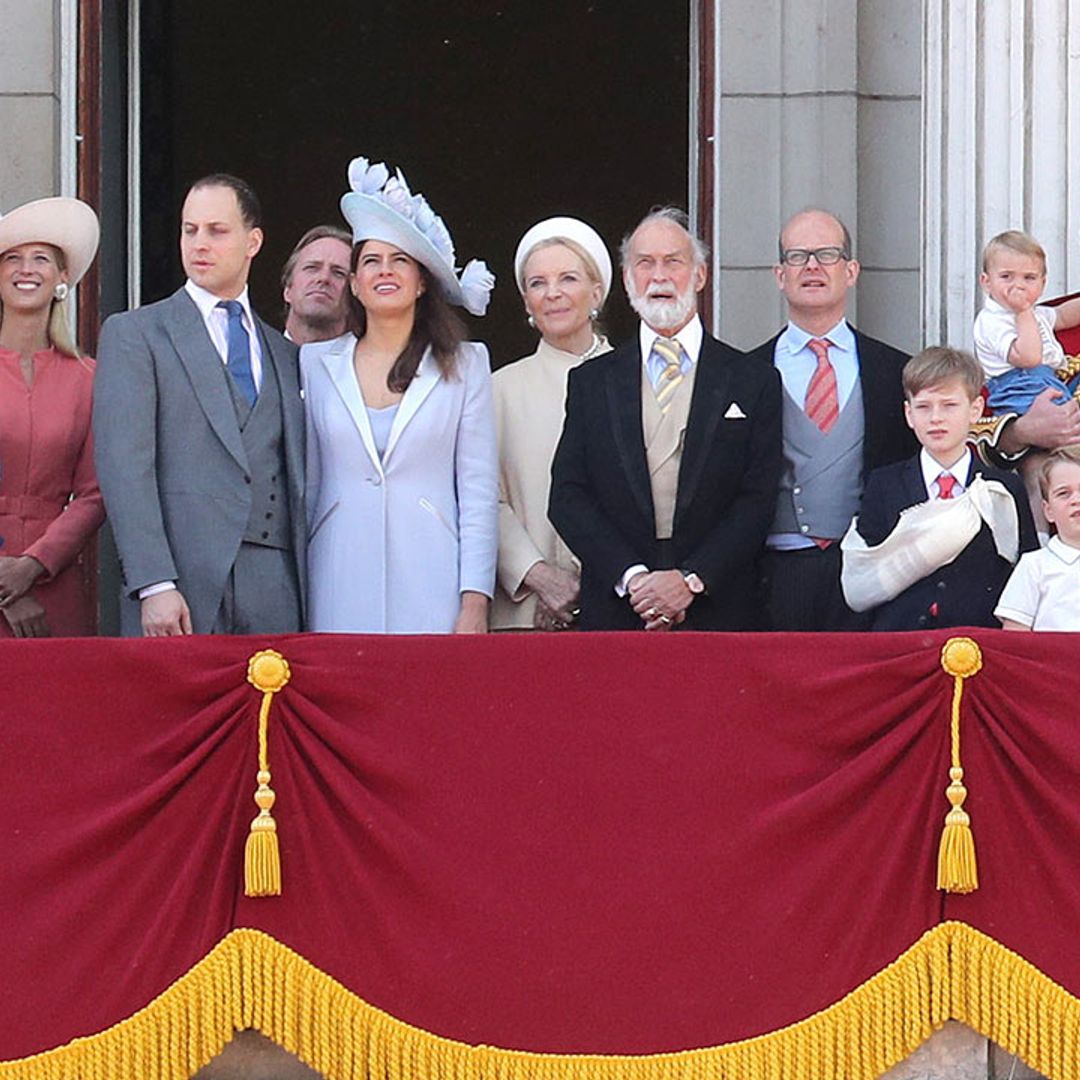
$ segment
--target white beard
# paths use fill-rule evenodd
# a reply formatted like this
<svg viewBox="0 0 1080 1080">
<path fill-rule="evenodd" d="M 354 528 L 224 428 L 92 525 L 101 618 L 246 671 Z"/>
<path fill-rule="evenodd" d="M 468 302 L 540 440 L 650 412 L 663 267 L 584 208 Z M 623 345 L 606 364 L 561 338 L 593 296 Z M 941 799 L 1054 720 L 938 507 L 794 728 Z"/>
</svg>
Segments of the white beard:
<svg viewBox="0 0 1080 1080">
<path fill-rule="evenodd" d="M 697 295 L 691 281 L 684 292 L 672 299 L 649 298 L 638 293 L 633 283 L 628 281 L 627 286 L 628 298 L 633 309 L 648 326 L 658 330 L 676 330 L 687 322 L 696 309 Z"/>
</svg>

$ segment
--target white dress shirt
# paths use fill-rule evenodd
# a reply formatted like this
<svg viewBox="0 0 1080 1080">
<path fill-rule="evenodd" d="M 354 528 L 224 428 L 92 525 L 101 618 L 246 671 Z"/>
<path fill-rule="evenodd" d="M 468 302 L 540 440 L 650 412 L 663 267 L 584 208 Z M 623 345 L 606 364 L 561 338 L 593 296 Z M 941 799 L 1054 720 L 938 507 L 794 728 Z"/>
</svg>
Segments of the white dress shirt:
<svg viewBox="0 0 1080 1080">
<path fill-rule="evenodd" d="M 929 499 L 940 498 L 939 479 L 943 472 L 951 474 L 956 482 L 952 490 L 952 497 L 956 497 L 964 492 L 971 463 L 971 450 L 966 448 L 962 456 L 954 465 L 947 469 L 935 460 L 926 449 L 922 448 L 920 452 L 920 463 L 922 474 Z"/>
<path fill-rule="evenodd" d="M 224 365 L 228 360 L 228 311 L 218 306 L 223 300 L 188 279 L 185 283 L 185 289 L 198 308 L 213 344 Z M 256 390 L 261 389 L 262 375 L 262 357 L 259 335 L 256 331 L 247 286 L 237 298 L 243 308 L 242 321 L 248 336 L 252 373 Z"/>
</svg>

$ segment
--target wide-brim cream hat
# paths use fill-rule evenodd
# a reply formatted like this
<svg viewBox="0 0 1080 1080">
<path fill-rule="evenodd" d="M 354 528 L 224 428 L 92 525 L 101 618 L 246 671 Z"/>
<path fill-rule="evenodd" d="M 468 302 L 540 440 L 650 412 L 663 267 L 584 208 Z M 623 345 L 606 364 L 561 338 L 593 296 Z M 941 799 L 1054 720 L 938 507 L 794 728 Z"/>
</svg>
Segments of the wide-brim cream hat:
<svg viewBox="0 0 1080 1080">
<path fill-rule="evenodd" d="M 526 232 L 519 242 L 514 259 L 515 280 L 521 292 L 524 265 L 531 253 L 538 244 L 547 241 L 570 240 L 582 248 L 591 258 L 600 276 L 602 288 L 601 305 L 605 302 L 609 294 L 612 281 L 612 261 L 604 241 L 594 229 L 583 221 L 568 216 L 556 216 L 537 223 Z"/>
<path fill-rule="evenodd" d="M 471 260 L 460 273 L 456 269 L 453 243 L 449 232 L 441 218 L 435 214 L 423 196 L 410 191 L 400 169 L 393 177 L 384 163 L 369 164 L 366 158 L 358 157 L 351 162 L 348 169 L 350 189 L 341 199 L 341 209 L 352 230 L 354 244 L 369 240 L 378 240 L 395 246 L 422 264 L 432 275 L 449 301 L 478 316 L 485 314 L 495 279 L 482 260 Z"/>
<path fill-rule="evenodd" d="M 97 252 L 100 236 L 99 221 L 93 209 L 80 199 L 65 197 L 50 197 L 29 202 L 0 217 L 0 254 L 20 245 L 30 243 L 45 243 L 55 246 L 63 252 L 70 285 L 74 286 L 85 275 Z"/>
</svg>

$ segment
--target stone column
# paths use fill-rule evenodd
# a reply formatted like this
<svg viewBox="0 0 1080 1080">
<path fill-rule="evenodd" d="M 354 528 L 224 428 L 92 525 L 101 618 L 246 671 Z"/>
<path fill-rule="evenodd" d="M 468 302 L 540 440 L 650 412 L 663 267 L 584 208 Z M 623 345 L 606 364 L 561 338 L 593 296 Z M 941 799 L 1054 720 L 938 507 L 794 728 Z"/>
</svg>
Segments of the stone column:
<svg viewBox="0 0 1080 1080">
<path fill-rule="evenodd" d="M 777 332 L 785 312 L 772 278 L 778 227 L 784 218 L 809 205 L 830 209 L 844 219 L 855 236 L 856 253 L 864 267 L 864 281 L 849 311 L 865 331 L 910 349 L 919 339 L 918 257 L 919 249 L 920 0 L 728 0 L 714 6 L 717 39 L 715 176 L 714 263 L 719 281 L 719 326 L 724 337 L 745 348 Z"/>
<path fill-rule="evenodd" d="M 922 305 L 926 344 L 948 343 L 970 348 L 972 323 L 983 297 L 978 282 L 982 246 L 996 233 L 1013 227 L 1032 233 L 1048 252 L 1047 297 L 1080 287 L 1080 160 L 1080 0 L 926 0 L 924 11 L 924 51 Z"/>
<path fill-rule="evenodd" d="M 75 110 L 77 49 L 77 0 L 43 0 L 31 4 L 21 0 L 0 0 L 0 129 L 4 134 L 4 151 L 0 158 L 0 213 L 33 198 L 59 194 L 74 194 L 76 153 Z"/>
</svg>

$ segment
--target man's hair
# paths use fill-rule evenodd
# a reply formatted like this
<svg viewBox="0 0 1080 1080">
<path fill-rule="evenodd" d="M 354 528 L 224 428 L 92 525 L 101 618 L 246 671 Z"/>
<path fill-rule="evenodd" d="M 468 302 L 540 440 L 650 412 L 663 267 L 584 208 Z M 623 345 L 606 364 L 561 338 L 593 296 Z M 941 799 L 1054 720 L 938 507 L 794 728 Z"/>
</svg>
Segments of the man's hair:
<svg viewBox="0 0 1080 1080">
<path fill-rule="evenodd" d="M 1039 467 L 1038 478 L 1040 493 L 1043 500 L 1048 502 L 1048 495 L 1050 487 L 1050 477 L 1052 469 L 1057 465 L 1066 463 L 1080 465 L 1080 446 L 1066 446 L 1054 450 L 1047 454 Z"/>
<path fill-rule="evenodd" d="M 352 241 L 351 234 L 342 228 L 330 225 L 316 225 L 305 232 L 297 242 L 284 263 L 281 274 L 281 285 L 282 289 L 288 286 L 294 271 L 304 249 L 311 244 L 319 240 L 328 238 L 340 241 L 346 245 L 351 255 Z"/>
<path fill-rule="evenodd" d="M 982 271 L 989 274 L 989 269 L 994 257 L 998 252 L 1005 251 L 1024 256 L 1037 259 L 1041 262 L 1044 275 L 1046 271 L 1046 254 L 1044 249 L 1032 236 L 1017 230 L 1008 230 L 993 237 L 985 246 L 982 257 Z"/>
<path fill-rule="evenodd" d="M 709 257 L 709 246 L 692 232 L 689 217 L 685 211 L 678 207 L 670 205 L 657 205 L 652 208 L 631 231 L 624 235 L 620 244 L 620 266 L 625 270 L 629 264 L 631 244 L 634 236 L 642 227 L 655 221 L 666 221 L 679 227 L 686 233 L 690 240 L 695 265 L 706 265 Z"/>
<path fill-rule="evenodd" d="M 783 239 L 784 232 L 788 226 L 795 218 L 808 214 L 820 214 L 830 218 L 840 227 L 842 235 L 842 247 L 848 259 L 853 258 L 853 242 L 851 234 L 844 221 L 836 214 L 823 208 L 811 206 L 797 212 L 785 220 L 778 235 L 778 262 L 783 263 L 785 250 Z"/>
<path fill-rule="evenodd" d="M 185 198 L 196 190 L 211 187 L 225 187 L 231 189 L 236 197 L 242 220 L 248 229 L 261 228 L 262 218 L 261 204 L 253 188 L 244 180 L 227 173 L 212 173 L 193 182 L 186 193 Z"/>
<path fill-rule="evenodd" d="M 902 372 L 902 384 L 906 398 L 910 401 L 921 391 L 937 386 L 949 379 L 960 379 L 970 401 L 981 395 L 985 373 L 970 352 L 946 346 L 934 346 L 925 349 L 910 359 L 905 365 Z"/>
</svg>

